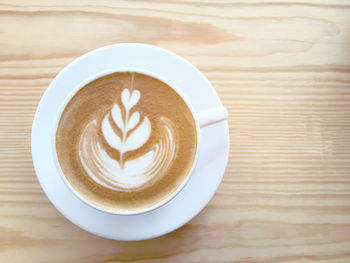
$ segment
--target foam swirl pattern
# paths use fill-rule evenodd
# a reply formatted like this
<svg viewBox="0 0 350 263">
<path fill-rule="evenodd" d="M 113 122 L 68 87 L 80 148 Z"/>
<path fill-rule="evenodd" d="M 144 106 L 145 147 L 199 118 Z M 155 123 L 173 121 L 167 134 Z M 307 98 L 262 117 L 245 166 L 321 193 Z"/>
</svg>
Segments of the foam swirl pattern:
<svg viewBox="0 0 350 263">
<path fill-rule="evenodd" d="M 161 120 L 164 126 L 164 133 L 158 144 L 155 144 L 152 150 L 140 157 L 127 161 L 123 164 L 119 161 L 112 158 L 107 153 L 100 142 L 101 138 L 98 137 L 98 126 L 95 120 L 89 123 L 82 134 L 79 144 L 79 149 L 80 159 L 85 170 L 90 177 L 96 182 L 110 189 L 128 191 L 142 186 L 151 180 L 154 176 L 159 175 L 164 173 L 170 165 L 175 155 L 175 147 L 173 135 L 173 129 L 171 121 L 163 117 Z M 106 141 L 111 143 L 111 147 L 115 147 L 114 142 L 118 136 L 111 130 L 105 128 L 102 133 L 105 137 Z M 101 124 L 103 127 L 108 124 Z M 109 123 L 107 127 L 111 128 Z M 108 123 L 108 118 L 105 119 Z"/>
</svg>

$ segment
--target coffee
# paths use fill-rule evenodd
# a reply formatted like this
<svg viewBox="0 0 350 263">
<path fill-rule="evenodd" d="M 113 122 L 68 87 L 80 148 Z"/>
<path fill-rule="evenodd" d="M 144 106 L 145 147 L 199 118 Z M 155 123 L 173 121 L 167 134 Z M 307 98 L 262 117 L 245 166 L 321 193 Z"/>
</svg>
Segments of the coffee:
<svg viewBox="0 0 350 263">
<path fill-rule="evenodd" d="M 117 72 L 99 78 L 89 83 L 79 90 L 70 100 L 66 106 L 60 118 L 56 134 L 56 151 L 59 163 L 63 173 L 70 185 L 83 197 L 91 203 L 102 208 L 118 211 L 133 211 L 150 207 L 165 199 L 178 189 L 191 170 L 197 150 L 197 141 L 196 126 L 191 111 L 181 97 L 170 87 L 162 81 L 146 75 L 134 72 Z"/>
</svg>

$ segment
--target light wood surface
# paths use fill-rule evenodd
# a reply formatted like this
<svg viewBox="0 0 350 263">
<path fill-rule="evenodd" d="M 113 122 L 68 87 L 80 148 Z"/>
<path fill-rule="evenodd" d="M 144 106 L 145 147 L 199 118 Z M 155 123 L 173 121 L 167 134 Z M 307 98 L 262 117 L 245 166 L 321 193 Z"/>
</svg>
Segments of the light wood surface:
<svg viewBox="0 0 350 263">
<path fill-rule="evenodd" d="M 350 1 L 259 1 L 58 1 L 1 1 L 0 5 L 0 262 L 185 262 L 293 263 L 298 262 L 350 262 Z M 201 70 L 214 85 L 222 101 L 229 111 L 230 137 L 230 156 L 223 182 L 212 201 L 196 218 L 180 229 L 163 237 L 141 242 L 119 242 L 96 237 L 78 228 L 62 216 L 51 204 L 38 183 L 31 160 L 30 141 L 32 120 L 40 98 L 52 79 L 65 65 L 86 52 L 105 45 L 123 42 L 139 42 L 152 44 L 169 49 L 186 58 Z"/>
</svg>

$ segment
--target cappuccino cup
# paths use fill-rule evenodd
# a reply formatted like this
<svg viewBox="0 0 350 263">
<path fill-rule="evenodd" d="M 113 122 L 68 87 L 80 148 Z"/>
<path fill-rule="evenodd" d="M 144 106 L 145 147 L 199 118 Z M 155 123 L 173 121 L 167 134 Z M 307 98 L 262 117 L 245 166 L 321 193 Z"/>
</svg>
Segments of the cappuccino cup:
<svg viewBox="0 0 350 263">
<path fill-rule="evenodd" d="M 190 179 L 196 165 L 200 144 L 200 130 L 205 127 L 227 119 L 227 111 L 223 106 L 199 112 L 195 112 L 190 102 L 178 88 L 166 79 L 150 71 L 138 68 L 116 68 L 100 72 L 88 78 L 72 89 L 61 105 L 56 116 L 51 146 L 57 171 L 68 188 L 82 201 L 93 208 L 107 213 L 119 215 L 132 215 L 144 213 L 155 209 L 167 203 L 179 193 Z"/>
</svg>

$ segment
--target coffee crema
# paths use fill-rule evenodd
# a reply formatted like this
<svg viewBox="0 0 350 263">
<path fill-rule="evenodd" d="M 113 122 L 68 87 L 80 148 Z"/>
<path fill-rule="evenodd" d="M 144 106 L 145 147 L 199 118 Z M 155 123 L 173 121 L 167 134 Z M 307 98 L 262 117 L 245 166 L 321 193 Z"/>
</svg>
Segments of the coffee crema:
<svg viewBox="0 0 350 263">
<path fill-rule="evenodd" d="M 99 78 L 89 83 L 82 88 L 70 99 L 61 116 L 56 133 L 56 151 L 59 163 L 63 173 L 70 185 L 83 197 L 95 205 L 106 209 L 118 211 L 133 211 L 153 206 L 166 198 L 174 192 L 186 178 L 193 164 L 197 147 L 196 127 L 191 111 L 183 100 L 171 87 L 159 80 L 149 76 L 133 72 L 117 72 Z"/>
</svg>

